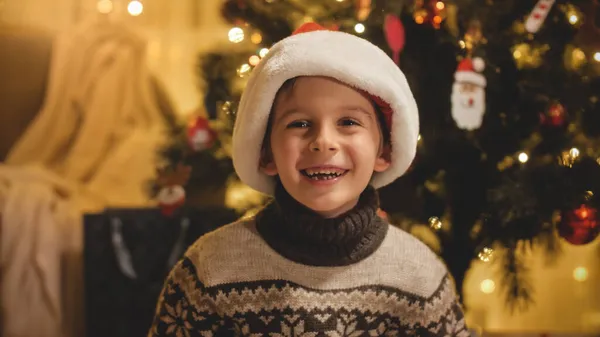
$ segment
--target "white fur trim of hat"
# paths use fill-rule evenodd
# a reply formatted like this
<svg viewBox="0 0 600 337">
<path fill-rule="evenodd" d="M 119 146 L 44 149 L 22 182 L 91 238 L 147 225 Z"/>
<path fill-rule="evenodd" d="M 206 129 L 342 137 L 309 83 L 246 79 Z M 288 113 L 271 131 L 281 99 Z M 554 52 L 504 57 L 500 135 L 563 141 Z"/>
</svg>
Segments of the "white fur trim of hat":
<svg viewBox="0 0 600 337">
<path fill-rule="evenodd" d="M 407 171 L 415 157 L 419 132 L 419 123 L 418 108 L 405 76 L 399 68 L 385 52 L 365 39 L 343 32 L 327 30 L 311 30 L 290 36 L 275 44 L 252 72 L 238 107 L 233 133 L 233 163 L 236 173 L 243 182 L 254 189 L 265 194 L 273 195 L 275 186 L 275 178 L 262 172 L 259 166 L 262 145 L 271 109 L 277 92 L 286 80 L 301 76 L 323 76 L 332 78 L 378 97 L 389 105 L 392 111 L 390 131 L 391 149 L 391 165 L 385 172 L 374 172 L 371 183 L 376 189 L 389 184 L 401 176 Z"/>
<path fill-rule="evenodd" d="M 458 82 L 471 83 L 482 87 L 486 86 L 486 80 L 484 76 L 475 72 L 467 71 L 459 71 L 455 73 L 455 80 Z"/>
</svg>

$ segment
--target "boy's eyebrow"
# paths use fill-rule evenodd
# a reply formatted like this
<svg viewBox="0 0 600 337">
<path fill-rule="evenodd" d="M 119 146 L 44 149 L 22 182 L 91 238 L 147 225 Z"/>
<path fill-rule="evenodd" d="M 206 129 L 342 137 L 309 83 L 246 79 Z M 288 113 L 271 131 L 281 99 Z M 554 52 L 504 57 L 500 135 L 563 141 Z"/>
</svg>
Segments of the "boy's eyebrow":
<svg viewBox="0 0 600 337">
<path fill-rule="evenodd" d="M 300 109 L 294 107 L 294 108 L 287 109 L 282 112 L 278 117 L 276 114 L 275 122 L 276 122 L 282 119 L 288 115 L 295 113 L 300 111 Z"/>
<path fill-rule="evenodd" d="M 369 118 L 371 118 L 372 119 L 374 117 L 372 113 L 371 113 L 367 110 L 361 106 L 357 105 L 351 105 L 349 106 L 342 106 L 340 109 L 340 110 L 345 111 L 359 111 Z"/>
</svg>

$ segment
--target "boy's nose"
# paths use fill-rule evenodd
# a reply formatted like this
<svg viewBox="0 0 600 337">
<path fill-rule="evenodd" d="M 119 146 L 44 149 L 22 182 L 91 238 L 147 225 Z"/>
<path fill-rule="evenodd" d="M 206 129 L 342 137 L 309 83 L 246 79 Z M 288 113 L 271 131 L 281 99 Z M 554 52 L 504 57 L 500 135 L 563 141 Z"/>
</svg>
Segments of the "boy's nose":
<svg viewBox="0 0 600 337">
<path fill-rule="evenodd" d="M 328 151 L 333 152 L 337 151 L 339 147 L 336 143 L 333 136 L 330 131 L 324 130 L 319 130 L 315 135 L 313 141 L 309 144 L 311 152 L 323 152 Z"/>
</svg>

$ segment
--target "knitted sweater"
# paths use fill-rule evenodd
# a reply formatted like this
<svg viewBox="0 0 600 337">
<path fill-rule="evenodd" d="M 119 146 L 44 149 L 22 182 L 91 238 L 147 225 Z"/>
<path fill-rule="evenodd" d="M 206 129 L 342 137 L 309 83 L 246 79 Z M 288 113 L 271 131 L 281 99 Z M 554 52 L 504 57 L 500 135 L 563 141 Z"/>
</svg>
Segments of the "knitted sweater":
<svg viewBox="0 0 600 337">
<path fill-rule="evenodd" d="M 281 187 L 276 190 L 276 202 L 269 205 L 254 219 L 236 222 L 221 228 L 199 239 L 170 273 L 158 303 L 156 315 L 148 336 L 252 336 L 293 337 L 326 336 L 469 336 L 452 282 L 443 263 L 421 242 L 407 233 L 388 224 L 376 216 L 377 200 L 375 191 L 367 188 L 355 209 L 335 219 L 322 219 L 293 200 Z"/>
</svg>

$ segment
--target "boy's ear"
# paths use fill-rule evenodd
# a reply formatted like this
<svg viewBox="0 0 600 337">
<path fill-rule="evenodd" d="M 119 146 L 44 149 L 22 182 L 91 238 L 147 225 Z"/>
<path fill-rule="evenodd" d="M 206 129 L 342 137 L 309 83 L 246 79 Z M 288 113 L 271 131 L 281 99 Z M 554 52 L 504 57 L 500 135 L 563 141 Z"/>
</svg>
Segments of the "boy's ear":
<svg viewBox="0 0 600 337">
<path fill-rule="evenodd" d="M 263 148 L 261 151 L 261 155 L 259 163 L 259 167 L 262 172 L 270 176 L 274 176 L 277 175 L 277 169 L 275 164 L 272 158 L 271 152 Z"/>
<path fill-rule="evenodd" d="M 377 172 L 383 172 L 388 169 L 391 165 L 391 145 L 389 144 L 384 144 L 380 153 L 378 157 L 375 162 L 374 171 Z"/>
</svg>

